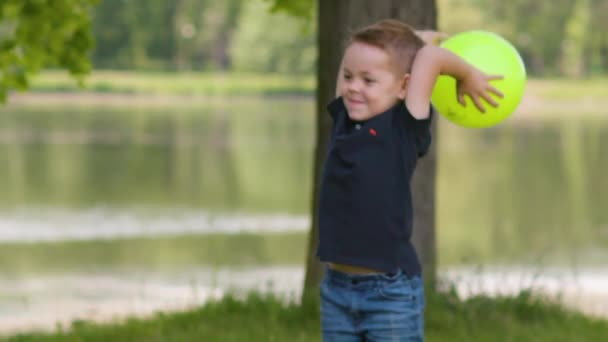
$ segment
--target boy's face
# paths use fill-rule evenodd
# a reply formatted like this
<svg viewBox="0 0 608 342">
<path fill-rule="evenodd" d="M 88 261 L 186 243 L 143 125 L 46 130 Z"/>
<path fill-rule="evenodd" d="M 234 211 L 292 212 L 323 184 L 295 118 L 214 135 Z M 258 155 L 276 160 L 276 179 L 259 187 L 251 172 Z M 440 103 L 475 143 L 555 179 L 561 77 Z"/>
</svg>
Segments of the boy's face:
<svg viewBox="0 0 608 342">
<path fill-rule="evenodd" d="M 354 41 L 346 50 L 342 62 L 342 78 L 338 80 L 338 93 L 342 96 L 350 118 L 356 121 L 364 121 L 384 112 L 394 105 L 398 100 L 404 100 L 408 76 L 399 77 L 396 73 L 389 54 L 378 47 Z"/>
</svg>

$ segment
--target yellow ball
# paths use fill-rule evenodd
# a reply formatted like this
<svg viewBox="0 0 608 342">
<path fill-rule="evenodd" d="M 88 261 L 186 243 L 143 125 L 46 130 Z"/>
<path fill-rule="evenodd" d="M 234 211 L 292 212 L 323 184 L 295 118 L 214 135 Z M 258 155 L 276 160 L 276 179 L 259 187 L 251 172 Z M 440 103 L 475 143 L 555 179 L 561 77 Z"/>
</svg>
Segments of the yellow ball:
<svg viewBox="0 0 608 342">
<path fill-rule="evenodd" d="M 457 100 L 456 83 L 454 78 L 444 75 L 439 77 L 435 85 L 432 95 L 432 102 L 438 112 L 452 122 L 465 127 L 474 127 L 478 128 L 494 126 L 507 118 L 515 111 L 523 96 L 526 80 L 526 72 L 524 64 L 517 50 L 505 39 L 494 33 L 483 31 L 470 31 L 457 34 L 444 41 L 440 46 L 451 51 L 485 73 L 491 75 L 502 75 L 503 79 L 490 81 L 490 84 L 499 90 L 504 94 L 504 99 L 492 94 L 499 106 L 495 108 L 482 99 L 480 100 L 486 109 L 485 113 L 480 112 L 469 97 L 465 96 L 466 106 L 462 106 Z"/>
</svg>

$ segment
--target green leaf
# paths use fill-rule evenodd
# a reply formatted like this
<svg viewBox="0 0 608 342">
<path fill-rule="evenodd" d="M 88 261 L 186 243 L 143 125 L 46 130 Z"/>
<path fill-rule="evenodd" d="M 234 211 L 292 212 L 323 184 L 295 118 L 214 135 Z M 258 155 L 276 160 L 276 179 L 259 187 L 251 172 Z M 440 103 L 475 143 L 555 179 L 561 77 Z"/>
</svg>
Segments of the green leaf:
<svg viewBox="0 0 608 342">
<path fill-rule="evenodd" d="M 271 10 L 273 13 L 278 11 L 283 12 L 295 17 L 309 20 L 313 17 L 314 9 L 314 0 L 265 0 L 273 3 Z"/>
<path fill-rule="evenodd" d="M 0 26 L 2 34 L 0 44 L 0 103 L 5 102 L 6 94 L 13 90 L 26 90 L 29 86 L 29 78 L 43 68 L 48 67 L 59 67 L 67 70 L 79 80 L 91 70 L 89 55 L 94 45 L 91 30 L 90 10 L 100 1 L 93 0 L 3 0 L 0 3 Z"/>
</svg>

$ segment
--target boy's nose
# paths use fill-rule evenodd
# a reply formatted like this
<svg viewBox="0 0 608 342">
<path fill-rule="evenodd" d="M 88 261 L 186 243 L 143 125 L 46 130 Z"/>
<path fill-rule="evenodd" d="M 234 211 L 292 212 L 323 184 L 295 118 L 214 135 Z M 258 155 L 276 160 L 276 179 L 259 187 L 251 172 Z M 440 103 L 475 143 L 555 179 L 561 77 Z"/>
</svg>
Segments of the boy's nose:
<svg viewBox="0 0 608 342">
<path fill-rule="evenodd" d="M 348 90 L 352 92 L 356 92 L 360 91 L 361 85 L 360 81 L 354 80 L 348 84 Z"/>
</svg>

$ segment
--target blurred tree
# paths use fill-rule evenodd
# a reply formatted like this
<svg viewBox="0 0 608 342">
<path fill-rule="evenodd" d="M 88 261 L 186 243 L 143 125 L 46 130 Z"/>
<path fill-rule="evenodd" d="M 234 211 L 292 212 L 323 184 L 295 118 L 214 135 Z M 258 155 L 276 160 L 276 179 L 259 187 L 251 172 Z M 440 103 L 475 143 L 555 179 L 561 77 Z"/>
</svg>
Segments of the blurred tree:
<svg viewBox="0 0 608 342">
<path fill-rule="evenodd" d="M 564 75 L 572 77 L 580 77 L 584 72 L 586 61 L 584 58 L 585 51 L 590 41 L 590 29 L 591 9 L 589 0 L 576 0 L 565 26 L 564 38 L 561 45 L 561 71 Z"/>
<path fill-rule="evenodd" d="M 209 0 L 129 0 L 104 0 L 93 13 L 96 44 L 93 56 L 95 68 L 153 70 L 231 70 L 234 64 L 236 69 L 257 72 L 313 72 L 316 55 L 313 26 L 304 21 L 298 22 L 282 13 L 272 13 L 269 2 L 261 0 L 244 1 L 240 0 L 213 1 Z M 300 1 L 292 13 L 304 13 L 303 4 L 312 4 L 312 0 Z M 310 12 L 303 17 L 312 16 Z"/>
<path fill-rule="evenodd" d="M 133 64 L 145 64 L 148 59 L 146 48 L 147 40 L 150 33 L 146 30 L 145 19 L 156 23 L 155 16 L 150 11 L 158 6 L 138 6 L 135 1 L 113 0 L 103 0 L 93 13 L 93 30 L 96 42 L 96 46 L 93 53 L 93 62 L 96 68 L 110 67 L 120 69 L 128 68 Z M 141 27 L 137 30 L 132 28 Z"/>
<path fill-rule="evenodd" d="M 28 79 L 21 76 L 24 64 L 49 65 L 64 67 L 59 60 L 42 62 L 39 54 L 31 52 L 35 45 L 37 50 L 57 47 L 73 60 L 79 60 L 75 44 L 44 44 L 39 43 L 75 39 L 87 50 L 93 44 L 88 30 L 82 30 L 89 25 L 88 12 L 92 4 L 99 3 L 92 12 L 95 47 L 92 55 L 94 68 L 153 70 L 230 70 L 234 64 L 238 69 L 260 72 L 279 71 L 312 72 L 316 58 L 315 43 L 314 0 L 230 0 L 222 1 L 200 0 L 37 0 L 2 0 L 0 6 L 0 52 L 3 56 L 0 66 L 6 75 L 1 84 L 4 89 L 24 87 Z M 585 74 L 606 72 L 608 61 L 608 0 L 557 0 L 550 2 L 515 0 L 507 3 L 499 0 L 439 0 L 441 28 L 449 33 L 472 29 L 484 29 L 498 32 L 515 44 L 520 51 L 531 74 L 540 75 Z M 30 53 L 21 57 L 15 52 L 24 47 L 15 48 L 17 39 L 26 40 Z M 283 15 L 273 15 L 277 10 L 306 19 L 296 23 Z M 26 38 L 29 22 L 34 24 L 35 39 Z M 51 21 L 46 17 L 60 18 L 56 13 L 65 13 L 67 20 Z M 85 69 L 89 68 L 85 58 L 80 60 Z M 8 68 L 7 64 L 16 65 L 17 58 L 20 66 Z M 49 56 L 57 53 L 49 51 Z"/>
<path fill-rule="evenodd" d="M 315 70 L 317 53 L 314 37 L 314 32 L 304 21 L 298 22 L 284 13 L 270 13 L 269 3 L 260 1 L 250 1 L 246 4 L 239 22 L 230 50 L 230 54 L 233 59 L 235 70 L 261 72 L 281 72 L 291 74 L 311 73 Z M 304 18 L 310 18 L 309 13 Z M 307 1 L 312 5 L 312 0 Z"/>
<path fill-rule="evenodd" d="M 96 46 L 93 53 L 93 61 L 95 68 L 129 69 L 167 69 L 172 67 L 177 49 L 176 30 L 176 16 L 178 6 L 181 2 L 162 0 L 147 0 L 144 7 L 142 1 L 104 0 L 93 12 L 93 32 L 96 42 Z"/>
<path fill-rule="evenodd" d="M 212 2 L 207 6 L 203 12 L 198 15 L 200 19 L 197 24 L 197 29 L 201 32 L 193 42 L 195 45 L 195 53 L 194 57 L 195 61 L 201 64 L 201 68 L 215 70 L 227 70 L 231 68 L 233 56 L 230 52 L 234 37 L 237 33 L 239 29 L 239 24 L 247 14 L 243 8 L 248 3 L 241 0 L 228 0 L 220 2 Z"/>
<path fill-rule="evenodd" d="M 607 14 L 608 8 L 608 0 L 556 0 L 549 2 L 522 0 L 515 0 L 508 2 L 496 0 L 441 0 L 450 3 L 460 2 L 464 6 L 472 6 L 483 11 L 482 29 L 492 30 L 506 37 L 519 49 L 530 73 L 534 75 L 556 75 L 579 76 L 591 73 L 600 73 L 605 69 L 606 51 L 608 44 L 606 37 L 608 26 Z"/>
<path fill-rule="evenodd" d="M 605 73 L 608 69 L 608 0 L 591 0 L 591 24 L 588 51 L 590 72 L 596 74 Z"/>
<path fill-rule="evenodd" d="M 93 37 L 91 33 L 89 11 L 98 0 L 1 0 L 0 5 L 0 102 L 5 102 L 8 91 L 13 89 L 24 90 L 29 86 L 28 78 L 38 72 L 41 68 L 49 66 L 66 69 L 81 82 L 84 75 L 90 71 L 89 53 L 93 46 Z"/>
<path fill-rule="evenodd" d="M 472 3 L 476 0 L 437 0 L 438 10 L 438 27 L 444 32 L 451 34 L 455 34 L 462 31 L 481 29 L 484 25 L 484 11 Z"/>
<path fill-rule="evenodd" d="M 522 55 L 529 72 L 533 74 L 555 74 L 559 73 L 560 52 L 564 35 L 564 25 L 556 25 L 548 23 L 565 23 L 572 10 L 573 0 L 557 0 L 550 2 L 522 0 L 513 0 L 509 2 L 494 0 L 473 0 L 472 5 L 484 12 L 483 29 L 494 31 L 502 35 L 516 46 Z"/>
<path fill-rule="evenodd" d="M 228 69 L 232 63 L 228 50 L 236 24 L 240 17 L 243 0 L 212 1 L 208 0 L 104 0 L 93 13 L 94 19 L 94 34 L 96 41 L 93 59 L 96 68 L 126 69 L 181 70 Z"/>
</svg>

